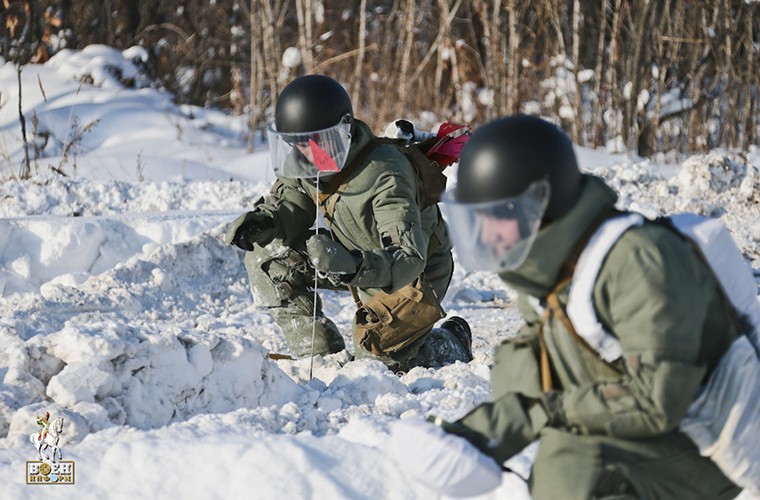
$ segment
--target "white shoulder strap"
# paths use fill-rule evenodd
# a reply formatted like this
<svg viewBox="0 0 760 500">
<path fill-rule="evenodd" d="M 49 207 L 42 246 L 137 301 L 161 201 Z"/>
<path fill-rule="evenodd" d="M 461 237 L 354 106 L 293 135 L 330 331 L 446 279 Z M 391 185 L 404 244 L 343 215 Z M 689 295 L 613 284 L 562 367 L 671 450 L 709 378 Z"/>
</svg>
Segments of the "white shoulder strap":
<svg viewBox="0 0 760 500">
<path fill-rule="evenodd" d="M 574 273 L 569 293 L 567 308 L 567 314 L 579 335 L 593 348 L 598 352 L 601 358 L 608 362 L 613 362 L 621 356 L 621 349 L 619 340 L 604 330 L 596 314 L 593 302 L 593 289 L 602 265 L 611 248 L 625 231 L 632 227 L 642 225 L 645 219 L 642 215 L 634 213 L 610 219 L 601 225 L 593 235 L 579 257 Z"/>
<path fill-rule="evenodd" d="M 736 310 L 745 317 L 754 328 L 747 334 L 753 345 L 760 346 L 760 302 L 758 302 L 758 291 L 751 267 L 743 257 L 725 225 L 721 220 L 690 213 L 682 213 L 669 217 L 673 224 L 681 234 L 686 235 L 698 248 L 704 258 L 708 263 L 720 284 L 723 291 Z"/>
</svg>

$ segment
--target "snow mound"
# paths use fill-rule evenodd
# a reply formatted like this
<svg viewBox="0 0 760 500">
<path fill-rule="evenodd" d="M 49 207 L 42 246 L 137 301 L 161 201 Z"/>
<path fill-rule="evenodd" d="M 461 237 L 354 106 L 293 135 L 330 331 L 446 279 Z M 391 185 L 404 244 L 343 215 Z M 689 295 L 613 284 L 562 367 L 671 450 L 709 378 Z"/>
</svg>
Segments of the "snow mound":
<svg viewBox="0 0 760 500">
<path fill-rule="evenodd" d="M 122 424 L 142 428 L 156 428 L 201 413 L 222 413 L 243 407 L 280 406 L 299 397 L 303 390 L 268 358 L 263 347 L 242 324 L 230 320 L 224 305 L 228 299 L 247 295 L 239 255 L 220 242 L 222 227 L 183 243 L 163 245 L 145 257 L 135 257 L 99 275 L 94 275 L 75 286 L 63 282 L 47 283 L 33 300 L 18 298 L 7 301 L 0 324 L 0 367 L 4 367 L 0 403 L 0 436 L 7 435 L 12 442 L 34 430 L 34 419 L 19 409 L 27 405 L 41 406 L 45 400 L 54 402 L 73 421 L 84 419 L 88 432 Z"/>
<path fill-rule="evenodd" d="M 747 159 L 737 155 L 730 155 L 714 152 L 707 155 L 691 157 L 683 163 L 672 183 L 682 195 L 694 198 L 702 198 L 727 193 L 738 201 L 744 201 L 755 204 L 760 203 L 760 178 L 757 167 L 747 163 Z"/>
<path fill-rule="evenodd" d="M 10 180 L 0 183 L 0 197 L 3 201 L 0 211 L 0 217 L 14 219 L 29 216 L 61 216 L 72 217 L 134 214 L 138 216 L 153 213 L 177 211 L 191 212 L 232 210 L 241 211 L 252 205 L 257 198 L 269 189 L 265 183 L 252 184 L 236 180 L 222 183 L 206 181 L 184 182 L 143 182 L 134 184 L 120 181 L 99 181 L 81 178 L 68 179 L 58 176 L 47 176 L 26 181 Z"/>
<path fill-rule="evenodd" d="M 147 52 L 142 47 L 133 47 L 124 51 L 120 51 L 111 47 L 96 44 L 88 46 L 81 50 L 64 49 L 54 55 L 46 64 L 58 70 L 61 75 L 77 81 L 99 87 L 120 89 L 124 87 L 133 88 L 142 88 L 150 86 L 151 82 L 144 73 L 144 63 L 148 58 Z"/>
<path fill-rule="evenodd" d="M 0 296 L 18 293 L 36 292 L 47 285 L 54 286 L 59 283 L 75 286 L 91 275 L 105 272 L 135 255 L 149 252 L 162 244 L 185 241 L 198 234 L 227 222 L 237 211 L 222 211 L 209 213 L 144 214 L 139 216 L 102 218 L 80 218 L 40 217 L 0 221 Z"/>
<path fill-rule="evenodd" d="M 755 271 L 760 267 L 760 167 L 756 156 L 750 157 L 744 154 L 715 151 L 708 154 L 691 156 L 673 173 L 666 172 L 661 166 L 648 160 L 635 161 L 629 160 L 592 173 L 603 176 L 620 195 L 619 206 L 624 209 L 637 210 L 649 218 L 683 212 L 692 212 L 721 219 L 727 226 L 740 249 Z"/>
</svg>

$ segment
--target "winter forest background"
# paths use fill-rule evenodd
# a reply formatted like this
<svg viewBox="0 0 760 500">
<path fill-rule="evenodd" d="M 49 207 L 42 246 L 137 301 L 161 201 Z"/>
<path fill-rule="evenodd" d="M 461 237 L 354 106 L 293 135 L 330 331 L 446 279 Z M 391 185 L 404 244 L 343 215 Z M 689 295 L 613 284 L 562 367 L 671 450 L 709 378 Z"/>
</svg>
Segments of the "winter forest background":
<svg viewBox="0 0 760 500">
<path fill-rule="evenodd" d="M 216 107 L 247 117 L 250 133 L 249 149 L 271 119 L 273 99 L 292 78 L 307 73 L 326 73 L 347 85 L 357 113 L 375 129 L 402 114 L 430 127 L 440 116 L 477 125 L 501 115 L 519 111 L 539 114 L 557 120 L 579 146 L 610 147 L 648 157 L 658 154 L 706 152 L 715 147 L 745 148 L 757 142 L 760 126 L 760 2 L 749 0 L 378 0 L 98 0 L 3 0 L 0 10 L 0 56 L 20 64 L 41 63 L 63 48 L 79 49 L 101 43 L 121 50 L 138 45 L 147 49 L 146 71 L 150 82 L 124 81 L 129 86 L 151 85 L 169 90 L 179 103 Z"/>
</svg>

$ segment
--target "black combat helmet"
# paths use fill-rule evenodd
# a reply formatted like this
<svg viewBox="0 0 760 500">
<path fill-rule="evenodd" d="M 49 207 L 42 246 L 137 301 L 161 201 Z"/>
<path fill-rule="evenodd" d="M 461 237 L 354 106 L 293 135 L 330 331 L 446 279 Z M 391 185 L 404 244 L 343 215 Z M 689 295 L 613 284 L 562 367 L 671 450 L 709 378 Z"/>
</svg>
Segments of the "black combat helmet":
<svg viewBox="0 0 760 500">
<path fill-rule="evenodd" d="M 275 114 L 275 124 L 277 132 L 295 133 L 316 131 L 326 129 L 343 122 L 350 123 L 353 119 L 352 105 L 349 96 L 341 84 L 335 80 L 323 75 L 307 75 L 291 81 L 282 91 L 277 100 Z"/>
<path fill-rule="evenodd" d="M 560 218 L 571 208 L 580 195 L 581 179 L 572 143 L 566 134 L 553 124 L 538 117 L 518 114 L 495 120 L 477 129 L 462 150 L 458 168 L 457 183 L 454 194 L 458 203 L 476 203 L 497 200 L 520 195 L 534 182 L 543 179 L 548 181 L 550 189 L 550 199 L 543 218 L 548 221 Z"/>
</svg>

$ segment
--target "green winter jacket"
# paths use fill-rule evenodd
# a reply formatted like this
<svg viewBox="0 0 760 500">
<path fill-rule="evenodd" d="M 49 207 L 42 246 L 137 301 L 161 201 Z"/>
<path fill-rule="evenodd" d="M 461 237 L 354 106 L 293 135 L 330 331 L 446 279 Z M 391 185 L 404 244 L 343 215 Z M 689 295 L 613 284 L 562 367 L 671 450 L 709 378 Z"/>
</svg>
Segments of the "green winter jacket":
<svg viewBox="0 0 760 500">
<path fill-rule="evenodd" d="M 330 197 L 325 204 L 334 205 L 333 222 L 330 227 L 336 239 L 348 249 L 361 253 L 362 264 L 350 284 L 359 288 L 363 299 L 381 289 L 390 293 L 412 282 L 423 270 L 441 300 L 450 281 L 452 267 L 451 244 L 446 226 L 436 204 L 421 210 L 417 203 L 416 175 L 410 163 L 394 145 L 378 145 L 359 163 L 342 190 Z M 257 208 L 274 216 L 278 232 L 276 237 L 282 238 L 287 246 L 314 225 L 316 212 L 317 186 L 313 178 L 281 178 Z M 370 142 L 373 133 L 365 123 L 356 120 L 346 166 L 350 164 Z M 329 182 L 329 178 L 319 183 L 322 189 Z"/>
<path fill-rule="evenodd" d="M 591 435 L 636 441 L 677 432 L 678 425 L 707 374 L 737 336 L 727 304 L 711 271 L 682 238 L 661 225 L 649 223 L 626 231 L 610 251 L 596 281 L 593 298 L 597 314 L 605 329 L 620 339 L 623 355 L 611 367 L 571 336 L 557 317 L 541 322 L 544 300 L 561 278 L 562 267 L 584 232 L 601 213 L 614 207 L 616 195 L 600 178 L 585 176 L 580 199 L 567 215 L 541 229 L 525 263 L 517 270 L 500 275 L 505 283 L 520 292 L 518 304 L 527 323 L 515 337 L 497 348 L 491 379 L 493 401 L 482 405 L 459 421 L 470 439 L 501 462 L 540 436 L 548 422 L 542 406 L 534 402 L 541 395 L 538 355 L 539 349 L 538 330 L 542 328 L 560 406 L 566 419 L 561 429 L 579 435 Z M 561 304 L 566 307 L 568 287 L 558 293 Z"/>
</svg>

